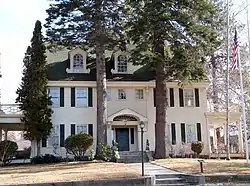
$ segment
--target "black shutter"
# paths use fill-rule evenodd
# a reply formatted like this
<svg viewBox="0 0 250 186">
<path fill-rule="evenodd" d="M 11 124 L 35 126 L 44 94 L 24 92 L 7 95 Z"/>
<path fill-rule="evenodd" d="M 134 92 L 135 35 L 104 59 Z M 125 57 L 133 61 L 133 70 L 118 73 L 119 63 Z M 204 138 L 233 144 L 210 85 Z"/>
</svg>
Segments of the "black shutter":
<svg viewBox="0 0 250 186">
<path fill-rule="evenodd" d="M 186 136 L 185 127 L 185 123 L 181 123 L 181 139 L 182 143 L 186 143 Z"/>
<path fill-rule="evenodd" d="M 183 89 L 179 88 L 179 101 L 180 107 L 184 107 L 184 102 Z"/>
<path fill-rule="evenodd" d="M 197 130 L 197 139 L 198 141 L 202 141 L 201 132 L 201 124 L 199 123 L 196 124 Z"/>
<path fill-rule="evenodd" d="M 42 139 L 42 147 L 47 147 L 47 139 L 48 138 L 44 137 Z"/>
<path fill-rule="evenodd" d="M 71 107 L 75 107 L 75 88 L 71 88 Z"/>
<path fill-rule="evenodd" d="M 170 90 L 170 107 L 174 107 L 174 89 L 172 88 L 168 89 Z"/>
<path fill-rule="evenodd" d="M 153 95 L 154 107 L 156 106 L 156 89 L 154 87 L 153 91 Z"/>
<path fill-rule="evenodd" d="M 175 123 L 171 123 L 171 129 L 172 141 L 172 145 L 175 145 L 176 143 L 176 134 Z"/>
<path fill-rule="evenodd" d="M 65 128 L 64 124 L 60 124 L 60 147 L 64 147 L 65 135 Z"/>
<path fill-rule="evenodd" d="M 93 138 L 93 124 L 88 124 L 88 134 L 92 136 Z"/>
<path fill-rule="evenodd" d="M 199 98 L 200 100 L 199 95 L 199 89 L 197 88 L 195 88 L 195 103 L 196 107 L 200 107 L 200 105 Z"/>
<path fill-rule="evenodd" d="M 92 88 L 88 88 L 88 107 L 93 107 L 93 89 Z"/>
<path fill-rule="evenodd" d="M 74 135 L 75 135 L 76 129 L 75 131 L 76 127 L 75 124 L 71 124 L 71 136 Z"/>
<path fill-rule="evenodd" d="M 131 142 L 129 143 L 134 144 L 134 128 L 130 128 L 131 138 Z"/>
<path fill-rule="evenodd" d="M 60 107 L 64 107 L 64 88 L 62 87 L 60 87 Z"/>
</svg>

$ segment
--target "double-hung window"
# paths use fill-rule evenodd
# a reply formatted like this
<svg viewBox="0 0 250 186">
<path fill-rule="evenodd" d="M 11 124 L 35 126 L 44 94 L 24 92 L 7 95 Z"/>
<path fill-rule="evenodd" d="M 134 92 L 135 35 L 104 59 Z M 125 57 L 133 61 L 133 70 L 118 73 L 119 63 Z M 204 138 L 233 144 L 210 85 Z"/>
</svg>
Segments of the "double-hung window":
<svg viewBox="0 0 250 186">
<path fill-rule="evenodd" d="M 194 90 L 192 89 L 184 89 L 184 99 L 185 107 L 194 107 Z"/>
<path fill-rule="evenodd" d="M 88 107 L 88 89 L 86 88 L 77 88 L 76 91 L 76 103 L 77 107 Z"/>
<path fill-rule="evenodd" d="M 56 87 L 50 87 L 48 90 L 48 94 L 51 98 L 53 108 L 54 107 L 59 107 L 60 105 L 60 90 L 58 86 L 58 88 Z"/>
</svg>

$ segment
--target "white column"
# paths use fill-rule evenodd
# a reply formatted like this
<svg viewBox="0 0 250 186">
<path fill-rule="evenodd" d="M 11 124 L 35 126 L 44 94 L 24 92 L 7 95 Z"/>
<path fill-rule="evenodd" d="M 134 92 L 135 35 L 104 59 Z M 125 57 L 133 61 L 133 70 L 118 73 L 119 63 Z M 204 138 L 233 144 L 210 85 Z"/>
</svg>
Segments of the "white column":
<svg viewBox="0 0 250 186">
<path fill-rule="evenodd" d="M 236 123 L 238 126 L 238 139 L 239 149 L 239 153 L 243 153 L 244 152 L 243 149 L 243 142 L 242 131 L 242 127 L 241 122 L 236 122 Z"/>
<path fill-rule="evenodd" d="M 112 133 L 112 124 L 111 126 L 112 122 L 108 122 L 107 125 L 107 143 L 108 145 L 112 145 L 112 135 L 111 137 Z"/>
<path fill-rule="evenodd" d="M 4 131 L 4 140 L 7 141 L 8 130 L 6 128 Z"/>
</svg>

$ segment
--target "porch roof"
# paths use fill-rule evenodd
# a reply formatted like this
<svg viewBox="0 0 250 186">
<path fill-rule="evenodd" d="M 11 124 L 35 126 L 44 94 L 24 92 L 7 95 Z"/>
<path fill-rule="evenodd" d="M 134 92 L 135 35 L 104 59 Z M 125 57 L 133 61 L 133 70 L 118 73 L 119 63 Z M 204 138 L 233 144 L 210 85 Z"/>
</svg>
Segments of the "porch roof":
<svg viewBox="0 0 250 186">
<path fill-rule="evenodd" d="M 126 109 L 123 109 L 115 113 L 114 113 L 108 117 L 107 121 L 110 122 L 112 122 L 115 117 L 123 115 L 131 116 L 135 116 L 133 117 L 137 118 L 138 121 L 143 121 L 145 122 L 149 120 L 144 116 L 133 110 L 128 108 L 124 108 Z"/>
<path fill-rule="evenodd" d="M 205 115 L 207 122 L 207 124 L 211 127 L 221 127 L 225 125 L 226 121 L 226 117 L 227 113 L 225 112 L 206 112 Z M 241 113 L 239 112 L 229 112 L 229 123 L 237 122 L 239 123 L 241 119 Z"/>
</svg>

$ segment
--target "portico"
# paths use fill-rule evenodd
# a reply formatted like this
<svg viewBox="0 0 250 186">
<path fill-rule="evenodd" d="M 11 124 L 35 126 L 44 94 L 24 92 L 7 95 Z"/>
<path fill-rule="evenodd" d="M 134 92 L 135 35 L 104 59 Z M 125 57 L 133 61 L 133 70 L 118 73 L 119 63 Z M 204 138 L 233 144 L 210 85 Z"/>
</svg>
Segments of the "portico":
<svg viewBox="0 0 250 186">
<path fill-rule="evenodd" d="M 107 122 L 108 122 L 107 137 L 108 144 L 110 144 L 111 145 L 113 140 L 117 142 L 118 144 L 118 150 L 121 151 L 136 151 L 141 150 L 140 144 L 141 144 L 140 134 L 141 130 L 139 124 L 142 120 L 145 124 L 144 132 L 147 137 L 147 133 L 148 119 L 144 116 L 130 109 L 126 108 L 119 111 L 109 116 Z M 144 138 L 144 144 L 146 144 L 146 138 Z"/>
</svg>

